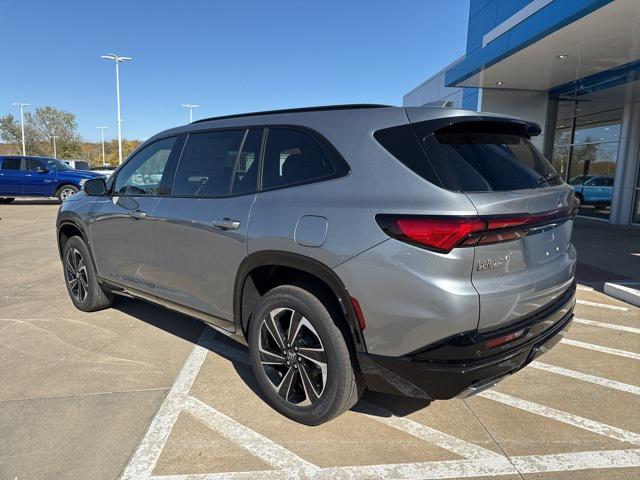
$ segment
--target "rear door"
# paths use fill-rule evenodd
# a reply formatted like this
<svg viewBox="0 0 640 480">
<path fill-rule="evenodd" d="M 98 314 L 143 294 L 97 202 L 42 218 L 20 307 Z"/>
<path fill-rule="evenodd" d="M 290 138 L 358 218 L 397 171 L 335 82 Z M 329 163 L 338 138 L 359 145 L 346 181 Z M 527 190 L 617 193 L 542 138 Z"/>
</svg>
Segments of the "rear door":
<svg viewBox="0 0 640 480">
<path fill-rule="evenodd" d="M 262 129 L 232 129 L 189 134 L 176 169 L 171 195 L 161 199 L 155 209 L 153 216 L 154 255 L 153 266 L 157 297 L 186 308 L 186 312 L 231 331 L 235 329 L 233 321 L 233 292 L 237 270 L 247 254 L 247 232 L 250 210 L 254 200 L 257 186 Z"/>
<path fill-rule="evenodd" d="M 5 195 L 22 195 L 23 193 L 24 175 L 25 173 L 21 168 L 22 159 L 18 157 L 6 157 L 1 161 L 0 168 L 0 194 Z"/>
<path fill-rule="evenodd" d="M 574 191 L 566 185 L 528 138 L 528 126 L 521 124 L 492 120 L 460 122 L 423 136 L 423 144 L 445 186 L 465 193 L 477 210 L 479 216 L 487 219 L 489 225 L 499 225 L 503 230 L 479 240 L 476 246 L 472 282 L 479 294 L 480 302 L 479 329 L 490 329 L 516 321 L 521 317 L 540 309 L 561 296 L 574 280 L 575 266 L 575 250 L 570 243 L 574 205 Z"/>
<path fill-rule="evenodd" d="M 55 180 L 55 173 L 47 167 L 46 162 L 36 158 L 26 158 L 26 169 L 24 181 L 24 195 L 45 196 L 54 196 Z"/>
</svg>

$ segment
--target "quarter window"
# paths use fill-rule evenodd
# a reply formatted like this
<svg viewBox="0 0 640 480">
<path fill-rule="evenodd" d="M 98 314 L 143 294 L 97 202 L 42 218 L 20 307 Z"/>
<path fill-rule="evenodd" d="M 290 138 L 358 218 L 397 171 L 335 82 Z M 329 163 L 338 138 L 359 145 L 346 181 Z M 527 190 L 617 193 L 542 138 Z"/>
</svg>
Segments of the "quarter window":
<svg viewBox="0 0 640 480">
<path fill-rule="evenodd" d="M 146 147 L 138 153 L 125 164 L 118 174 L 115 182 L 114 195 L 126 195 L 139 196 L 148 195 L 152 196 L 161 194 L 161 184 L 166 165 L 176 140 L 174 136 L 156 142 Z"/>
<path fill-rule="evenodd" d="M 245 130 L 227 130 L 221 131 L 190 134 L 188 138 L 178 166 L 172 192 L 175 195 L 186 196 L 219 197 L 229 195 L 232 180 L 241 142 L 245 134 Z"/>
<path fill-rule="evenodd" d="M 42 161 L 41 161 L 37 159 L 28 158 L 27 161 L 27 168 L 25 168 L 29 171 L 36 171 L 44 166 Z"/>
<path fill-rule="evenodd" d="M 283 128 L 270 128 L 266 145 L 263 172 L 263 189 L 269 189 L 298 184 L 332 176 L 335 172 L 333 165 L 318 143 L 307 133 L 299 130 Z"/>
<path fill-rule="evenodd" d="M 7 158 L 2 161 L 1 169 L 4 170 L 20 170 L 21 159 L 17 158 Z"/>
</svg>

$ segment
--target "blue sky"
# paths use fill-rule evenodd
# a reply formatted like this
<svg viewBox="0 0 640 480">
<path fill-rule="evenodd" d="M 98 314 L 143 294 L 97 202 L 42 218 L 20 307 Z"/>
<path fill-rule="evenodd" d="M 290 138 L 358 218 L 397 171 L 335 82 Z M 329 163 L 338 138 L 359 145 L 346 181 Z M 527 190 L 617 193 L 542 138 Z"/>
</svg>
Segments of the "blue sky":
<svg viewBox="0 0 640 480">
<path fill-rule="evenodd" d="M 40 1 L 0 0 L 3 40 L 0 54 L 3 61 L 0 77 L 0 115 L 17 111 L 10 104 L 20 100 L 35 106 L 49 105 L 76 113 L 82 137 L 88 140 L 98 139 L 97 125 L 108 125 L 107 138 L 116 137 L 115 75 L 113 62 L 100 59 L 100 55 L 112 52 L 134 58 L 121 66 L 121 84 L 123 131 L 125 138 L 145 138 L 163 129 L 188 122 L 188 114 L 181 103 L 199 103 L 202 107 L 194 111 L 194 118 L 268 109 L 336 103 L 378 103 L 401 104 L 403 94 L 465 52 L 468 0 L 268 1 L 229 0 L 225 1 Z"/>
</svg>

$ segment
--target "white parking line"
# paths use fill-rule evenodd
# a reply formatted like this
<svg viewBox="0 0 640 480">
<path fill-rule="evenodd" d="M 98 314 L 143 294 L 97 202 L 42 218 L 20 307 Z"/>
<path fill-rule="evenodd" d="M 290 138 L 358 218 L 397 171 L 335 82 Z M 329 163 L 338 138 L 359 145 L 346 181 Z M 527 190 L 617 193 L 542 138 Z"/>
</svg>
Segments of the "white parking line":
<svg viewBox="0 0 640 480">
<path fill-rule="evenodd" d="M 248 364 L 246 353 L 214 339 L 206 329 L 183 367 L 174 384 L 121 477 L 132 480 L 251 480 L 258 478 L 273 480 L 285 480 L 305 478 L 316 480 L 365 480 L 382 477 L 397 480 L 421 480 L 425 478 L 448 478 L 489 477 L 509 474 L 583 470 L 603 468 L 640 467 L 640 453 L 638 449 L 508 457 L 439 431 L 404 417 L 396 417 L 380 407 L 368 405 L 368 417 L 462 456 L 462 460 L 453 460 L 396 464 L 319 468 L 273 441 L 243 425 L 207 404 L 188 395 L 208 352 L 202 345 L 211 345 L 211 350 L 223 357 Z M 204 424 L 273 466 L 275 470 L 247 471 L 176 475 L 153 475 L 153 471 L 178 416 L 181 411 L 188 412 Z M 492 391 L 486 391 L 480 395 L 500 402 L 606 436 L 639 445 L 640 435 L 561 411 Z"/>
<path fill-rule="evenodd" d="M 387 369 L 364 356 L 358 360 L 360 360 L 360 365 L 363 373 L 376 375 L 380 377 L 395 388 L 401 393 L 408 396 L 417 398 L 430 399 L 426 392 L 407 380 L 399 376 L 395 373 Z"/>
<path fill-rule="evenodd" d="M 183 367 L 167 396 L 152 421 L 145 435 L 130 460 L 122 475 L 122 479 L 135 479 L 148 478 L 151 474 L 181 410 L 183 402 L 191 388 L 207 354 L 207 350 L 196 345 Z"/>
<path fill-rule="evenodd" d="M 640 328 L 636 328 L 627 326 L 608 323 L 602 322 L 581 318 L 574 317 L 574 322 L 576 323 L 599 327 L 631 333 L 640 334 Z"/>
<path fill-rule="evenodd" d="M 511 457 L 511 460 L 521 473 L 530 473 L 553 472 L 609 468 L 637 467 L 640 463 L 640 449 L 630 449 L 628 450 L 616 450 L 594 451 L 554 454 Z"/>
<path fill-rule="evenodd" d="M 384 409 L 366 402 L 362 402 L 370 411 L 378 413 L 375 415 L 366 414 L 367 417 L 392 427 L 398 430 L 416 437 L 468 459 L 484 459 L 503 456 L 492 451 L 437 430 L 404 417 L 398 417 Z"/>
<path fill-rule="evenodd" d="M 622 311 L 628 311 L 629 309 L 630 308 L 606 304 L 578 299 L 577 298 L 576 303 L 579 304 L 587 306 L 591 306 L 608 309 Z"/>
<path fill-rule="evenodd" d="M 564 368 L 536 361 L 534 361 L 528 366 L 541 370 L 561 375 L 590 383 L 637 395 L 640 395 L 640 387 L 633 385 L 620 382 L 601 377 L 596 376 L 577 371 Z"/>
<path fill-rule="evenodd" d="M 307 474 L 312 474 L 318 467 L 310 463 L 278 444 L 232 419 L 226 415 L 201 401 L 189 396 L 185 401 L 185 409 L 210 428 L 216 431 L 272 466 L 278 469 L 302 469 Z"/>
<path fill-rule="evenodd" d="M 621 441 L 631 443 L 635 445 L 640 445 L 640 435 L 623 429 L 605 424 L 546 406 L 518 398 L 492 390 L 488 390 L 477 394 L 480 396 L 510 406 L 555 420 L 570 425 L 598 434 Z"/>
<path fill-rule="evenodd" d="M 636 360 L 640 360 L 640 354 L 623 350 L 602 346 L 565 338 L 561 339 L 561 343 L 572 346 L 591 350 L 618 356 L 622 357 L 629 358 Z"/>
</svg>

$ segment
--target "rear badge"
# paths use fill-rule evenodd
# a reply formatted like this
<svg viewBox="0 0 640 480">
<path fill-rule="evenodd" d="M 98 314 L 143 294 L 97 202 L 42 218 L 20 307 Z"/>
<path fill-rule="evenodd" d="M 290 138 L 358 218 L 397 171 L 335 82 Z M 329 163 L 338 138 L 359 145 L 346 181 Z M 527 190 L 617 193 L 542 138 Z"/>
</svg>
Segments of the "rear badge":
<svg viewBox="0 0 640 480">
<path fill-rule="evenodd" d="M 477 271 L 482 271 L 494 269 L 504 266 L 506 262 L 510 259 L 510 255 L 504 255 L 506 256 L 501 256 L 478 261 L 477 266 Z"/>
</svg>

